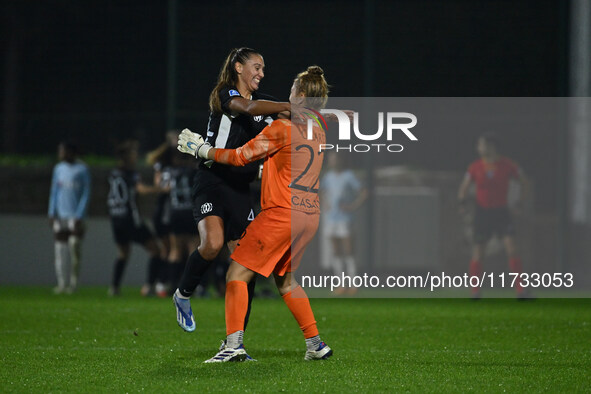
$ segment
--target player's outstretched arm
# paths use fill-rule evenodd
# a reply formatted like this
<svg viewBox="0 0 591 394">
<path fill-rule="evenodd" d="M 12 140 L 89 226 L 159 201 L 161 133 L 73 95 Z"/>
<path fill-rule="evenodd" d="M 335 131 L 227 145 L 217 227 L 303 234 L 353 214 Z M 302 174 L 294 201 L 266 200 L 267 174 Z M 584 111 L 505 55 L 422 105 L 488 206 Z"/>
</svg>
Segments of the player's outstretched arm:
<svg viewBox="0 0 591 394">
<path fill-rule="evenodd" d="M 209 143 L 205 142 L 200 135 L 192 132 L 188 129 L 184 129 L 179 135 L 177 150 L 190 155 L 207 160 L 212 160 L 219 163 L 235 166 L 242 166 L 264 158 L 274 153 L 286 144 L 288 137 L 290 122 L 286 120 L 278 120 L 269 125 L 253 139 L 241 147 L 236 149 L 219 149 L 212 147 Z"/>
<path fill-rule="evenodd" d="M 57 169 L 58 168 L 54 167 L 52 175 L 50 194 L 48 210 L 48 217 L 50 218 L 50 222 L 56 216 L 57 212 L 57 200 L 56 198 L 58 185 L 57 180 Z"/>
<path fill-rule="evenodd" d="M 91 188 L 91 179 L 90 172 L 86 166 L 82 176 L 82 193 L 77 207 L 76 214 L 76 218 L 81 220 L 85 217 L 88 207 L 90 198 Z"/>
<path fill-rule="evenodd" d="M 343 209 L 348 212 L 352 212 L 358 209 L 367 198 L 368 196 L 368 190 L 365 188 L 360 188 L 354 201 L 344 206 Z"/>
<path fill-rule="evenodd" d="M 466 174 L 458 190 L 458 201 L 462 202 L 466 200 L 468 190 L 472 182 L 472 178 L 469 173 L 466 173 Z"/>
<path fill-rule="evenodd" d="M 277 102 L 266 100 L 248 100 L 242 97 L 235 97 L 227 105 L 229 109 L 233 112 L 254 116 L 263 115 L 270 115 L 287 111 L 291 111 L 291 104 L 288 102 Z"/>
<path fill-rule="evenodd" d="M 200 157 L 213 160 L 219 163 L 235 166 L 242 166 L 265 158 L 272 155 L 287 144 L 289 138 L 290 126 L 290 122 L 286 120 L 276 120 L 253 139 L 241 147 L 236 149 L 221 149 L 211 148 L 206 151 L 202 150 L 198 153 Z M 202 152 L 206 155 L 201 156 Z"/>
</svg>

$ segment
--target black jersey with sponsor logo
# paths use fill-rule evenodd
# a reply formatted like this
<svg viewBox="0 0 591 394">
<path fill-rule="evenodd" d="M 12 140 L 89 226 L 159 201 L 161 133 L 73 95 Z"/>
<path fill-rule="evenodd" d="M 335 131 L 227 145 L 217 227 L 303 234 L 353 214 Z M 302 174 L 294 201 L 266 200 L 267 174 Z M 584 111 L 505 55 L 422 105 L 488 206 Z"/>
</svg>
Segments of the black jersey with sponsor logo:
<svg viewBox="0 0 591 394">
<path fill-rule="evenodd" d="M 219 93 L 221 106 L 224 112 L 220 114 L 210 113 L 207 131 L 205 138 L 211 145 L 217 148 L 234 149 L 240 147 L 253 138 L 277 117 L 275 116 L 254 116 L 232 113 L 228 105 L 231 100 L 236 97 L 242 97 L 236 87 L 223 87 Z M 202 162 L 200 169 L 208 172 L 227 182 L 232 187 L 243 188 L 256 178 L 258 171 L 258 163 L 252 163 L 244 167 L 233 167 L 211 162 Z M 273 97 L 253 91 L 251 100 L 261 99 L 273 101 L 278 101 Z M 202 183 L 206 179 L 201 179 Z"/>
<path fill-rule="evenodd" d="M 109 186 L 109 192 L 107 202 L 109 213 L 112 219 L 121 220 L 127 219 L 132 221 L 138 226 L 141 222 L 141 218 L 137 206 L 136 197 L 137 199 L 136 186 L 140 180 L 140 174 L 136 171 L 118 168 L 111 171 L 108 178 Z"/>
</svg>

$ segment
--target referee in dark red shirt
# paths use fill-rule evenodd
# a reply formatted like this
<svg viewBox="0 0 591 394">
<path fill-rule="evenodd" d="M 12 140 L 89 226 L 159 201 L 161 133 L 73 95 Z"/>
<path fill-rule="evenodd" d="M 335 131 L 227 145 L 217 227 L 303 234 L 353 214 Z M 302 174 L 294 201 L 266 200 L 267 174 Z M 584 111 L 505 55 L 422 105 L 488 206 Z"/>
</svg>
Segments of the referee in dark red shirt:
<svg viewBox="0 0 591 394">
<path fill-rule="evenodd" d="M 476 187 L 476 201 L 473 227 L 473 250 L 470 265 L 470 275 L 480 277 L 482 273 L 481 263 L 487 243 L 495 235 L 502 238 L 509 260 L 509 267 L 512 272 L 521 274 L 522 266 L 518 253 L 514 236 L 514 226 L 507 200 L 509 183 L 512 178 L 519 182 L 521 188 L 520 197 L 516 207 L 520 207 L 528 187 L 527 181 L 518 165 L 511 160 L 500 155 L 498 151 L 498 138 L 493 134 L 484 134 L 478 139 L 477 150 L 481 158 L 470 165 L 458 192 L 458 198 L 462 210 L 466 201 L 468 189 L 473 182 Z M 526 296 L 519 280 L 516 283 L 517 297 Z M 480 298 L 479 288 L 472 288 L 472 298 Z"/>
</svg>

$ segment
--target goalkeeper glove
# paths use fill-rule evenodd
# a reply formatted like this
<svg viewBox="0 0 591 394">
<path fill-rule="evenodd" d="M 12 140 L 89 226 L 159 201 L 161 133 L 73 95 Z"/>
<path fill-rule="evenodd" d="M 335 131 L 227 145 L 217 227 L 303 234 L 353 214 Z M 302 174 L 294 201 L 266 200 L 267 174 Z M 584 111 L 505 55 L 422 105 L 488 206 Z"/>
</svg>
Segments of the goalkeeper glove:
<svg viewBox="0 0 591 394">
<path fill-rule="evenodd" d="M 179 135 L 178 140 L 178 146 L 177 148 L 180 152 L 189 154 L 193 156 L 202 158 L 207 160 L 207 155 L 209 151 L 212 147 L 209 143 L 204 141 L 201 135 L 192 132 L 188 129 L 184 129 Z"/>
</svg>

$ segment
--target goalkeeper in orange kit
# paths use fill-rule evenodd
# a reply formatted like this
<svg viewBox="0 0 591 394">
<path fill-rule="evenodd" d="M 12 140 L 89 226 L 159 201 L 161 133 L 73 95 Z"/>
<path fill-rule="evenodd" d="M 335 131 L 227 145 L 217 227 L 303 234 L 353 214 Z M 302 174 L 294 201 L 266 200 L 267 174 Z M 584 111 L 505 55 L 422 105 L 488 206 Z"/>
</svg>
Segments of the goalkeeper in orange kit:
<svg viewBox="0 0 591 394">
<path fill-rule="evenodd" d="M 318 182 L 323 160 L 321 145 L 325 143 L 325 131 L 316 124 L 309 133 L 306 123 L 281 119 L 275 121 L 248 143 L 237 149 L 217 149 L 204 142 L 200 136 L 185 129 L 179 136 L 179 150 L 197 157 L 235 166 L 242 166 L 261 159 L 265 160 L 262 179 L 261 201 L 262 211 L 247 228 L 233 254 L 227 277 L 225 307 L 227 340 L 224 347 L 213 357 L 205 362 L 219 362 L 252 360 L 245 351 L 243 343 L 244 321 L 248 306 L 248 294 L 247 285 L 257 273 L 267 277 L 273 273 L 277 287 L 285 302 L 299 324 L 306 341 L 306 360 L 326 359 L 332 355 L 332 351 L 320 338 L 313 312 L 306 294 L 291 275 L 300 262 L 306 247 L 317 231 L 319 220 Z M 325 105 L 328 96 L 328 87 L 321 68 L 317 66 L 312 66 L 297 76 L 291 89 L 290 102 L 297 105 L 305 102 L 314 113 Z"/>
</svg>

